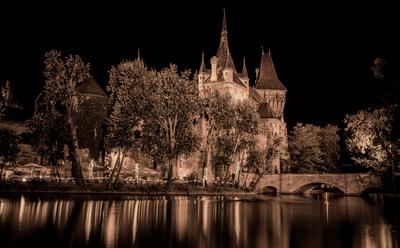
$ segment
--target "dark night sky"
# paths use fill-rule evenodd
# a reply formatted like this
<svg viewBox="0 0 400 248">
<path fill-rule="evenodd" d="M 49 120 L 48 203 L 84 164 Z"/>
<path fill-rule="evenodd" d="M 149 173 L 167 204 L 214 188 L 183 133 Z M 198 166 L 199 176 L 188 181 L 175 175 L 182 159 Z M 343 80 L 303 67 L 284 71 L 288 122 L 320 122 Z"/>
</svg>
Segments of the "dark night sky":
<svg viewBox="0 0 400 248">
<path fill-rule="evenodd" d="M 272 55 L 279 77 L 288 90 L 286 117 L 290 126 L 297 122 L 321 124 L 340 123 L 346 113 L 353 113 L 374 103 L 382 86 L 371 80 L 370 67 L 374 58 L 379 56 L 386 58 L 393 67 L 399 68 L 400 48 L 399 36 L 400 17 L 396 8 L 380 3 L 352 6 L 342 3 L 320 5 L 316 4 L 283 5 L 263 4 L 259 1 L 216 1 L 195 0 L 187 1 L 166 1 L 139 3 L 135 2 L 122 4 L 114 1 L 102 4 L 97 2 L 55 4 L 47 3 L 17 3 L 12 6 L 0 6 L 0 84 L 9 79 L 16 88 L 16 94 L 20 101 L 30 108 L 43 83 L 43 53 L 53 48 L 61 50 L 64 54 L 72 53 L 81 55 L 85 61 L 91 63 L 92 73 L 101 86 L 105 88 L 109 68 L 122 60 L 136 57 L 138 47 L 148 66 L 161 68 L 175 62 L 182 69 L 198 69 L 203 49 L 209 66 L 209 60 L 218 49 L 222 18 L 222 6 L 226 5 L 229 43 L 237 69 L 242 68 L 242 57 L 246 56 L 247 67 L 254 82 L 254 70 L 260 60 L 260 46 L 272 46 Z"/>
</svg>

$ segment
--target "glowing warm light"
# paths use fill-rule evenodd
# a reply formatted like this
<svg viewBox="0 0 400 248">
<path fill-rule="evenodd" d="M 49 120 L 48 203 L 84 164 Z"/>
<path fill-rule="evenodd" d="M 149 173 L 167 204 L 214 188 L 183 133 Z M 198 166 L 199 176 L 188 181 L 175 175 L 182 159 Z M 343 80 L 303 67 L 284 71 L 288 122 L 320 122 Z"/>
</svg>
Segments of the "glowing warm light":
<svg viewBox="0 0 400 248">
<path fill-rule="evenodd" d="M 235 233 L 237 244 L 239 244 L 240 234 L 240 203 L 237 201 L 235 201 L 233 206 L 234 210 L 234 227 Z"/>
<path fill-rule="evenodd" d="M 137 230 L 138 218 L 138 201 L 135 201 L 134 204 L 132 224 L 132 247 L 135 243 Z"/>
<path fill-rule="evenodd" d="M 93 219 L 92 221 L 93 215 L 93 201 L 90 201 L 86 204 L 85 209 L 86 210 L 85 213 L 86 213 L 85 216 L 85 240 L 87 244 L 89 242 L 90 234 L 92 227 Z"/>
<path fill-rule="evenodd" d="M 187 229 L 187 225 L 188 207 L 188 202 L 190 202 L 186 199 L 181 199 L 178 201 L 173 202 L 176 204 L 174 209 L 175 213 L 174 212 L 176 223 L 176 228 L 178 235 L 178 239 L 181 240 L 182 240 L 186 233 Z"/>
<path fill-rule="evenodd" d="M 116 246 L 118 239 L 118 232 L 117 207 L 113 201 L 107 213 L 108 214 L 106 221 L 104 233 L 105 233 L 104 242 L 107 248 L 108 247 L 116 247 Z"/>
</svg>

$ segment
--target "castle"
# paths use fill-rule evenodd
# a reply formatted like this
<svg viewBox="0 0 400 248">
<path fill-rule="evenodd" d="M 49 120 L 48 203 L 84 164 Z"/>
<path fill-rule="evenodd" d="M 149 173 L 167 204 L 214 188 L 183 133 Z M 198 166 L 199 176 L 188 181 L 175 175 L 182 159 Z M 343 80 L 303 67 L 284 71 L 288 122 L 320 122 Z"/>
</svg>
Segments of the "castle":
<svg viewBox="0 0 400 248">
<path fill-rule="evenodd" d="M 269 50 L 267 54 L 262 50 L 260 65 L 256 70 L 256 79 L 252 88 L 244 59 L 241 72 L 237 72 L 228 44 L 228 35 L 225 11 L 224 11 L 219 48 L 215 56 L 210 59 L 211 69 L 207 68 L 203 52 L 200 68 L 198 74 L 198 86 L 200 95 L 204 96 L 218 90 L 221 94 L 227 94 L 231 96 L 234 104 L 242 101 L 249 100 L 256 104 L 259 115 L 261 120 L 259 126 L 260 133 L 256 136 L 256 141 L 258 149 L 262 150 L 272 146 L 276 147 L 279 152 L 275 154 L 272 160 L 273 173 L 281 173 L 281 161 L 289 159 L 288 151 L 287 134 L 286 124 L 284 120 L 284 111 L 287 90 L 278 78 Z M 80 102 L 85 102 L 83 105 L 91 105 L 86 102 L 91 102 L 96 105 L 99 101 L 104 102 L 106 99 L 106 94 L 91 77 L 78 88 Z M 200 157 L 199 152 L 192 156 L 185 158 L 181 158 L 179 167 L 176 172 L 176 176 L 180 178 L 186 177 L 192 173 L 203 176 L 199 166 Z M 132 171 L 132 166 L 138 163 L 144 168 L 150 164 L 149 159 L 144 156 L 135 156 L 130 159 L 125 159 L 124 166 L 128 171 Z M 88 153 L 83 152 L 81 157 L 82 161 L 85 165 L 89 164 L 89 160 Z M 211 168 L 207 168 L 207 180 L 212 181 L 214 176 Z M 207 122 L 199 128 L 206 128 Z M 99 128 L 93 130 L 95 136 Z M 88 166 L 83 166 L 86 171 Z"/>
<path fill-rule="evenodd" d="M 207 69 L 203 52 L 202 59 L 198 75 L 198 84 L 200 95 L 206 95 L 214 91 L 218 91 L 222 94 L 226 94 L 230 95 L 234 103 L 247 99 L 257 104 L 261 121 L 259 125 L 260 134 L 256 137 L 258 149 L 264 149 L 269 146 L 274 145 L 278 146 L 279 153 L 272 161 L 273 170 L 276 174 L 281 172 L 281 161 L 289 159 L 288 151 L 287 134 L 286 124 L 284 120 L 284 111 L 287 90 L 278 78 L 271 56 L 270 51 L 266 53 L 262 50 L 260 66 L 256 70 L 255 86 L 251 88 L 245 61 L 243 60 L 242 72 L 237 72 L 228 44 L 228 35 L 225 11 L 224 12 L 219 48 L 216 55 L 210 59 L 211 69 Z"/>
</svg>

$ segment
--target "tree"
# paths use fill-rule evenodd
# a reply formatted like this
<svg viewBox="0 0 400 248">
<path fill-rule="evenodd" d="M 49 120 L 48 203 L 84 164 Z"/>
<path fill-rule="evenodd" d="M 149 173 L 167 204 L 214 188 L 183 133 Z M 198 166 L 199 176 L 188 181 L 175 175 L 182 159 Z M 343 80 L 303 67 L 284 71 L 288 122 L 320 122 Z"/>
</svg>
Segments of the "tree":
<svg viewBox="0 0 400 248">
<path fill-rule="evenodd" d="M 8 164 L 9 165 L 15 164 L 19 150 L 18 145 L 19 141 L 19 137 L 11 130 L 7 129 L 0 129 L 0 141 L 1 139 L 0 146 L 0 182 L 2 179 L 2 177 L 4 166 Z"/>
<path fill-rule="evenodd" d="M 49 110 L 53 111 L 57 111 L 64 114 L 65 112 L 68 125 L 68 130 L 71 140 L 69 148 L 71 154 L 72 166 L 72 175 L 79 184 L 83 183 L 83 179 L 80 161 L 78 157 L 78 151 L 79 147 L 76 126 L 73 119 L 73 112 L 76 111 L 77 105 L 77 92 L 76 87 L 83 82 L 89 77 L 89 64 L 85 64 L 81 58 L 77 55 L 69 55 L 65 57 L 61 57 L 61 52 L 55 50 L 45 53 L 45 68 L 44 73 L 45 79 L 45 83 L 43 91 L 44 97 L 47 103 L 52 106 Z"/>
<path fill-rule="evenodd" d="M 337 126 L 331 125 L 327 125 L 326 127 L 322 127 L 310 124 L 297 123 L 293 130 L 289 136 L 289 150 L 291 159 L 290 163 L 292 172 L 308 173 L 321 172 L 333 172 L 337 171 L 337 163 L 339 159 L 339 153 L 340 149 L 338 143 L 340 139 Z"/>
<path fill-rule="evenodd" d="M 309 172 L 315 172 L 325 169 L 321 165 L 324 163 L 323 158 L 323 153 L 321 149 L 321 136 L 319 136 L 320 131 L 320 127 L 310 124 L 297 123 L 293 130 L 289 136 L 289 150 L 291 161 L 291 171 L 300 173 Z"/>
<path fill-rule="evenodd" d="M 161 131 L 160 124 L 152 122 L 147 122 L 143 124 L 142 140 L 142 144 L 141 148 L 144 153 L 148 155 L 153 159 L 154 167 L 161 166 L 161 170 L 166 177 L 169 169 L 165 166 L 168 162 L 168 156 L 169 156 L 167 139 L 165 137 L 161 137 L 166 134 Z"/>
<path fill-rule="evenodd" d="M 213 151 L 212 163 L 215 168 L 215 177 L 218 178 L 218 182 L 221 183 L 225 182 L 225 175 L 227 175 L 229 170 L 230 165 L 234 162 L 232 158 L 233 156 L 233 152 L 235 143 L 233 135 L 222 135 L 218 137 L 217 138 L 215 144 L 214 143 L 215 148 Z"/>
<path fill-rule="evenodd" d="M 355 115 L 347 115 L 344 121 L 346 126 L 345 131 L 346 136 L 345 140 L 348 151 L 351 153 L 353 159 L 356 163 L 366 167 L 376 172 L 381 173 L 387 172 L 392 167 L 394 160 L 398 155 L 399 147 L 392 141 L 391 137 L 393 130 L 393 113 L 388 108 L 380 108 L 373 110 L 365 110 L 357 112 Z"/>
<path fill-rule="evenodd" d="M 206 121 L 206 130 L 205 134 L 203 138 L 203 142 L 201 152 L 201 166 L 203 169 L 203 177 L 207 182 L 207 173 L 206 171 L 211 169 L 211 162 L 212 156 L 211 151 L 215 149 L 215 146 L 219 138 L 224 134 L 224 130 L 229 130 L 233 128 L 233 122 L 231 121 L 235 118 L 235 113 L 231 97 L 228 95 L 222 95 L 217 91 L 212 92 L 212 93 L 205 97 L 204 102 L 204 110 L 203 117 L 202 121 Z M 225 161 L 220 158 L 213 162 L 213 164 L 219 166 L 223 166 L 220 162 Z M 221 157 L 221 154 L 217 155 Z"/>
<path fill-rule="evenodd" d="M 253 147 L 251 154 L 252 157 L 250 161 L 253 164 L 248 164 L 254 166 L 258 175 L 256 180 L 255 181 L 252 186 L 252 188 L 253 192 L 262 177 L 273 170 L 273 166 L 272 164 L 274 159 L 276 159 L 279 155 L 280 149 L 279 149 L 282 142 L 281 138 L 271 137 L 269 138 L 273 138 L 273 142 L 271 142 L 270 145 L 266 145 L 268 146 L 262 148 L 260 147 Z"/>
<path fill-rule="evenodd" d="M 26 122 L 26 125 L 29 131 L 29 136 L 35 150 L 41 157 L 41 164 L 43 164 L 45 160 L 49 165 L 54 166 L 54 171 L 57 176 L 59 176 L 58 170 L 60 167 L 60 161 L 65 160 L 65 150 L 64 148 L 70 144 L 70 135 L 66 118 L 66 115 L 56 111 L 50 111 L 43 106 L 41 108 L 37 108 L 33 117 Z"/>
<path fill-rule="evenodd" d="M 107 90 L 110 94 L 108 105 L 107 130 L 106 145 L 108 150 L 117 156 L 108 184 L 108 189 L 117 183 L 126 154 L 133 146 L 135 141 L 135 128 L 140 128 L 143 117 L 145 95 L 143 92 L 146 82 L 154 77 L 154 73 L 147 68 L 143 61 L 139 59 L 132 61 L 126 61 L 121 63 L 115 67 L 113 66 L 110 71 L 110 77 Z"/>
<path fill-rule="evenodd" d="M 238 163 L 239 169 L 238 173 L 240 173 L 242 163 L 244 158 L 245 152 L 254 141 L 254 136 L 258 131 L 259 114 L 257 112 L 254 104 L 249 101 L 243 101 L 234 105 L 234 114 L 233 119 L 227 121 L 232 123 L 232 126 L 226 125 L 228 128 L 223 130 L 222 135 L 218 137 L 214 157 L 215 165 L 220 172 L 222 177 L 216 187 L 217 190 L 221 183 L 225 183 L 229 177 L 230 167 L 234 162 Z"/>
<path fill-rule="evenodd" d="M 327 125 L 327 126 L 320 129 L 320 131 L 319 135 L 321 138 L 321 143 L 320 145 L 322 153 L 322 159 L 326 168 L 326 172 L 334 172 L 338 170 L 337 164 L 340 158 L 340 149 L 339 144 L 340 138 L 338 134 L 339 129 L 337 126 L 331 125 Z"/>
<path fill-rule="evenodd" d="M 391 167 L 391 172 L 389 173 L 387 168 L 385 169 L 381 168 L 377 171 L 386 171 L 385 175 L 391 174 L 392 178 L 392 187 L 395 191 L 395 175 L 398 168 L 394 165 L 399 163 L 400 159 L 400 81 L 397 66 L 393 66 L 384 59 L 382 58 L 376 58 L 372 67 L 371 68 L 374 78 L 384 91 L 379 94 L 380 104 L 372 113 L 372 114 L 380 115 L 380 111 L 389 118 L 385 121 L 391 125 L 386 127 L 386 130 L 379 130 L 379 138 L 374 138 L 376 142 L 374 143 L 381 143 L 382 148 L 387 155 L 386 167 Z M 374 121 L 383 121 L 381 119 Z"/>
<path fill-rule="evenodd" d="M 245 151 L 249 148 L 249 145 L 253 143 L 254 139 L 254 135 L 256 135 L 258 131 L 259 115 L 254 104 L 249 101 L 244 101 L 236 104 L 234 109 L 235 111 L 234 125 L 232 130 L 226 130 L 228 136 L 232 136 L 233 145 L 230 157 L 231 161 L 236 161 L 242 164 Z M 229 170 L 229 165 L 225 174 L 225 181 L 227 178 Z"/>
<path fill-rule="evenodd" d="M 146 104 L 145 104 L 143 132 L 145 133 L 144 137 L 151 137 L 148 135 L 156 130 L 158 132 L 152 134 L 160 139 L 155 145 L 161 144 L 165 145 L 168 163 L 168 186 L 171 184 L 173 177 L 177 177 L 176 172 L 179 156 L 188 155 L 197 150 L 201 141 L 194 130 L 194 122 L 199 115 L 200 103 L 198 90 L 196 82 L 190 78 L 190 71 L 178 72 L 177 65 L 172 65 L 156 73 L 155 77 L 146 86 Z M 144 142 L 151 142 L 150 139 Z"/>
</svg>

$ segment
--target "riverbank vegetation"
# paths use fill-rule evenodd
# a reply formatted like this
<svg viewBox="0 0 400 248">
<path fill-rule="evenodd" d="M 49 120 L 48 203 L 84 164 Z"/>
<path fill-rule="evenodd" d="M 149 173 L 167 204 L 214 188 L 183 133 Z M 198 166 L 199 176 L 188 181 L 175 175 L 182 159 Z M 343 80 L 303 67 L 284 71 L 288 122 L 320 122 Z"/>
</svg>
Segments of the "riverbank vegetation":
<svg viewBox="0 0 400 248">
<path fill-rule="evenodd" d="M 217 186 L 216 184 L 211 184 L 205 187 L 200 183 L 189 183 L 173 182 L 169 185 L 163 182 L 131 183 L 118 182 L 113 189 L 109 189 L 106 182 L 85 181 L 84 185 L 73 182 L 64 182 L 48 181 L 36 179 L 28 182 L 14 181 L 15 182 L 5 181 L 0 182 L 0 193 L 16 193 L 20 192 L 35 193 L 76 193 L 94 193 L 139 194 L 243 194 L 252 193 L 251 188 L 243 188 L 239 189 L 232 185 L 225 185 L 216 190 Z"/>
</svg>

